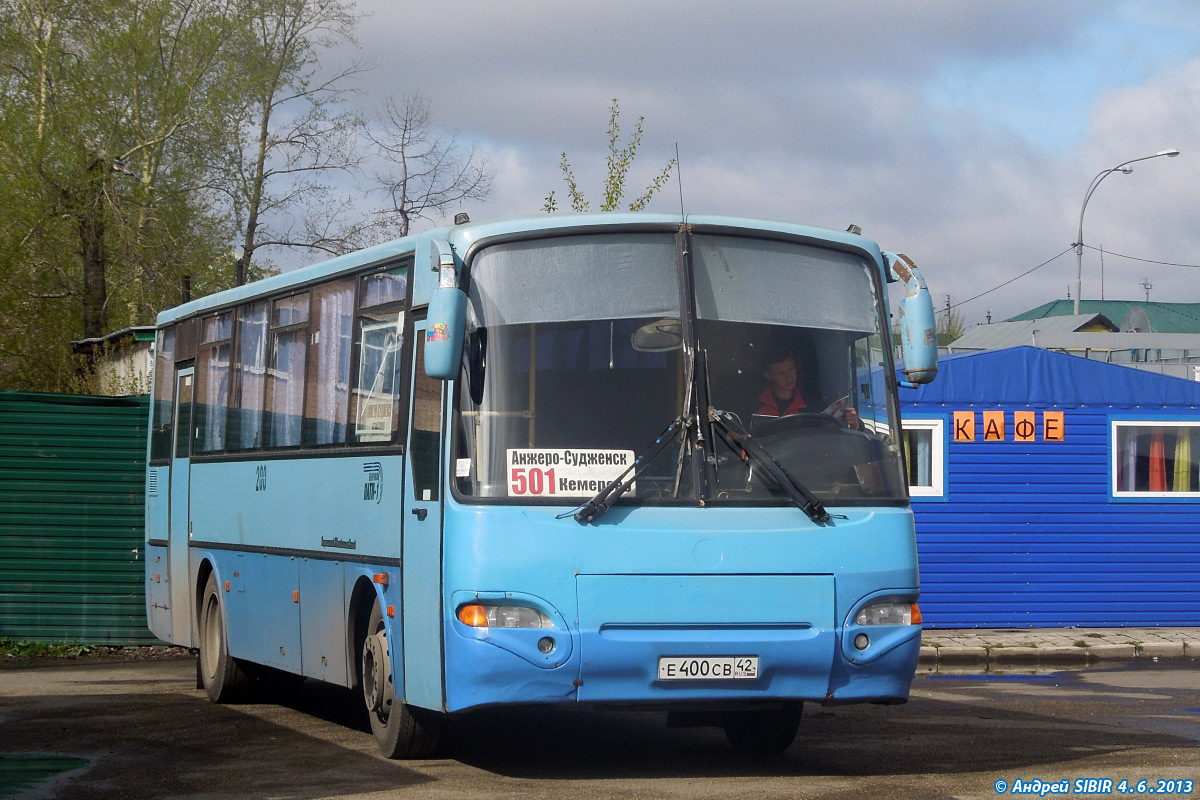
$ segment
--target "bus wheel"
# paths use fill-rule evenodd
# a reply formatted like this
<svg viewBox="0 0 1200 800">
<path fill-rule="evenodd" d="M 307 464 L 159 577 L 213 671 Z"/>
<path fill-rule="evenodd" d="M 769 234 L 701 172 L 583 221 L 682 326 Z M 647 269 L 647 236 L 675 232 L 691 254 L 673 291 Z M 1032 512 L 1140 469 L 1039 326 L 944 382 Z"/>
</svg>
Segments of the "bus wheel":
<svg viewBox="0 0 1200 800">
<path fill-rule="evenodd" d="M 798 731 L 802 710 L 802 703 L 787 703 L 781 708 L 764 709 L 729 712 L 726 716 L 723 726 L 728 740 L 735 749 L 745 753 L 764 755 L 781 753 L 791 746 Z"/>
<path fill-rule="evenodd" d="M 360 681 L 372 732 L 383 755 L 388 758 L 421 758 L 431 756 L 438 743 L 442 719 L 438 713 L 412 707 L 396 699 L 388 639 L 388 631 L 378 600 L 373 606 L 362 648 Z"/>
<path fill-rule="evenodd" d="M 222 613 L 220 596 L 215 574 L 210 574 L 203 596 L 200 614 L 200 643 L 198 663 L 201 683 L 211 701 L 217 703 L 231 702 L 244 694 L 248 684 L 247 677 L 235 659 L 229 655 L 225 627 Z"/>
</svg>

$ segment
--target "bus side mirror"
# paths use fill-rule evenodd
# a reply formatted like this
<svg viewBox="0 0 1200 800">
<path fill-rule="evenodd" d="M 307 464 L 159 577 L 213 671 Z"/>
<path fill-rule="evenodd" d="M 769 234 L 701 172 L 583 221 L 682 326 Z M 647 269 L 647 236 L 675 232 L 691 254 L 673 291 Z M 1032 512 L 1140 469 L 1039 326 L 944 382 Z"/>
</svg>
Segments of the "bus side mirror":
<svg viewBox="0 0 1200 800">
<path fill-rule="evenodd" d="M 431 268 L 438 273 L 438 287 L 432 290 L 428 310 L 425 337 L 424 366 L 426 374 L 432 378 L 446 380 L 456 377 L 460 368 L 467 302 L 466 294 L 459 288 L 453 253 L 447 241 L 433 240 L 431 250 Z"/>
<path fill-rule="evenodd" d="M 905 284 L 905 297 L 900 301 L 898 325 L 904 366 L 903 370 L 906 380 L 899 383 L 902 387 L 913 388 L 934 381 L 938 370 L 938 358 L 935 320 L 932 299 L 924 279 L 916 265 L 906 255 L 885 253 L 892 276 Z"/>
</svg>

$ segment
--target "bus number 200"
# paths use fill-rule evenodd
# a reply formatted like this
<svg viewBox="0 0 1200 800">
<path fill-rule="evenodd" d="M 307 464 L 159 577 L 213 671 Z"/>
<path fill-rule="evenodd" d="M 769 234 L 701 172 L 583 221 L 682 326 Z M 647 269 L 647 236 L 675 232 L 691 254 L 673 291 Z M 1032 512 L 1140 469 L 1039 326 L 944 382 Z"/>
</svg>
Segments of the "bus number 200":
<svg viewBox="0 0 1200 800">
<path fill-rule="evenodd" d="M 515 495 L 532 495 L 555 494 L 555 469 L 543 469 L 535 467 L 512 468 L 510 479 L 511 492 Z"/>
</svg>

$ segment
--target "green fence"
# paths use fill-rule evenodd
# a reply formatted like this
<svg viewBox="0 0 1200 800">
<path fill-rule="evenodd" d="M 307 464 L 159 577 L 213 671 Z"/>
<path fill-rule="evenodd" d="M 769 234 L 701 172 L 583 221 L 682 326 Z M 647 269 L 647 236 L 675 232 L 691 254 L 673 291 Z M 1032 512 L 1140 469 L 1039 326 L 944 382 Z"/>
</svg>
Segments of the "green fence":
<svg viewBox="0 0 1200 800">
<path fill-rule="evenodd" d="M 152 643 L 156 640 L 146 627 L 144 596 L 143 508 L 148 397 L 118 398 L 11 392 L 0 392 L 0 636 L 21 640 L 115 645 Z"/>
</svg>

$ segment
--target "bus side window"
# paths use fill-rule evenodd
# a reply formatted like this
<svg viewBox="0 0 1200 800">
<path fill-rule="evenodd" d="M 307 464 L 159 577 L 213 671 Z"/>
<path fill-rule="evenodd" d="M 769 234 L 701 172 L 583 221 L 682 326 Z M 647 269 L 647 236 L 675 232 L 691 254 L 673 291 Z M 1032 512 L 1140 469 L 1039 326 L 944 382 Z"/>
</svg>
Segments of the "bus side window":
<svg viewBox="0 0 1200 800">
<path fill-rule="evenodd" d="M 233 313 L 228 311 L 202 319 L 201 338 L 196 364 L 195 408 L 196 424 L 198 431 L 197 452 L 205 452 L 224 450 L 226 446 L 227 405 L 229 397 L 231 342 L 233 323 Z"/>
<path fill-rule="evenodd" d="M 400 410 L 402 395 L 401 361 L 406 305 L 408 266 L 359 277 L 359 308 L 355 329 L 355 342 L 357 358 L 352 406 L 352 443 L 391 443 L 400 429 Z"/>
<path fill-rule="evenodd" d="M 175 346 L 176 330 L 173 326 L 159 331 L 156 344 L 155 365 L 155 381 L 153 399 L 153 418 L 150 448 L 150 462 L 166 463 L 171 455 L 173 422 L 173 409 L 175 382 Z"/>
<path fill-rule="evenodd" d="M 442 396 L 443 381 L 426 376 L 424 369 L 424 341 L 422 337 L 416 338 L 411 443 L 409 454 L 411 461 L 415 499 L 425 501 L 435 501 L 439 499 L 439 478 Z"/>
<path fill-rule="evenodd" d="M 179 377 L 179 391 L 177 413 L 177 425 L 174 449 L 174 458 L 179 459 L 186 459 L 191 457 L 192 453 L 191 443 L 193 426 L 193 405 L 194 375 L 187 375 Z"/>
<path fill-rule="evenodd" d="M 267 382 L 267 438 L 271 447 L 295 446 L 301 444 L 307 346 L 309 338 L 308 326 L 310 297 L 308 291 L 274 301 L 271 322 L 271 346 Z"/>
<path fill-rule="evenodd" d="M 196 357 L 198 320 L 193 318 L 179 322 L 176 327 L 175 356 L 175 363 L 192 360 Z"/>
<path fill-rule="evenodd" d="M 267 363 L 268 331 L 268 302 L 259 302 L 238 308 L 236 344 L 237 351 L 234 396 L 231 405 L 226 447 L 231 450 L 257 449 L 263 445 L 263 417 Z"/>
<path fill-rule="evenodd" d="M 355 280 L 351 278 L 316 287 L 313 292 L 313 314 L 308 371 L 308 382 L 303 440 L 309 444 L 344 444 L 346 439 L 346 423 L 349 412 L 351 345 Z"/>
</svg>

